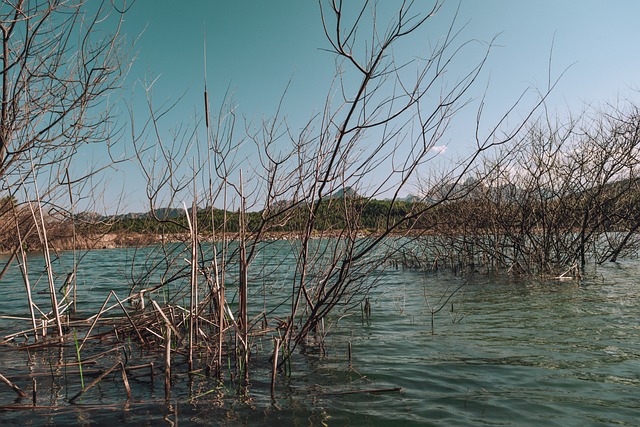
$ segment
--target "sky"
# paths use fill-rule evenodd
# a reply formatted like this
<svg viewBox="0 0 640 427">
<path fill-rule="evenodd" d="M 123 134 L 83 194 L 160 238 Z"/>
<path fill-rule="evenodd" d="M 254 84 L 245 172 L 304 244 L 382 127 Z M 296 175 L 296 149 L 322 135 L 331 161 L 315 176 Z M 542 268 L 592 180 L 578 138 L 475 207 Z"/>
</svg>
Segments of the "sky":
<svg viewBox="0 0 640 427">
<path fill-rule="evenodd" d="M 149 87 L 155 107 L 176 104 L 162 119 L 162 138 L 168 138 L 173 130 L 194 125 L 203 114 L 203 92 L 205 77 L 212 110 L 218 108 L 225 97 L 231 101 L 242 118 L 242 126 L 250 128 L 273 116 L 286 88 L 282 111 L 292 129 L 299 129 L 312 114 L 321 111 L 335 75 L 335 62 L 323 32 L 318 3 L 312 0 L 246 0 L 224 1 L 202 0 L 137 0 L 126 14 L 122 31 L 133 46 L 134 59 L 122 95 L 138 124 L 147 116 L 144 87 Z M 455 127 L 441 142 L 450 156 L 463 155 L 472 146 L 475 127 L 475 104 L 485 95 L 483 126 L 489 127 L 527 90 L 528 94 L 516 114 L 525 115 L 535 101 L 536 90 L 545 90 L 550 78 L 560 80 L 546 103 L 548 109 L 561 115 L 582 110 L 586 105 L 601 106 L 622 99 L 640 100 L 640 28 L 637 24 L 640 8 L 638 0 L 597 1 L 593 0 L 463 0 L 446 2 L 437 15 L 430 19 L 424 29 L 398 47 L 398 54 L 408 58 L 424 56 L 432 44 L 443 37 L 455 17 L 454 27 L 460 30 L 459 40 L 471 42 L 450 68 L 449 75 L 452 82 L 476 63 L 493 40 L 488 60 L 477 84 L 469 93 L 471 104 L 455 123 Z M 113 199 L 124 192 L 126 201 L 116 208 L 121 211 L 147 211 L 143 181 L 135 163 L 118 165 L 110 174 L 105 199 Z M 379 1 L 380 20 L 401 3 L 394 0 Z M 121 142 L 127 154 L 132 154 L 131 137 L 125 134 Z M 416 1 L 416 7 L 432 7 L 433 1 Z M 361 3 L 349 0 L 347 8 Z M 206 77 L 205 72 L 205 39 L 206 43 Z M 122 120 L 130 120 L 126 112 Z"/>
</svg>

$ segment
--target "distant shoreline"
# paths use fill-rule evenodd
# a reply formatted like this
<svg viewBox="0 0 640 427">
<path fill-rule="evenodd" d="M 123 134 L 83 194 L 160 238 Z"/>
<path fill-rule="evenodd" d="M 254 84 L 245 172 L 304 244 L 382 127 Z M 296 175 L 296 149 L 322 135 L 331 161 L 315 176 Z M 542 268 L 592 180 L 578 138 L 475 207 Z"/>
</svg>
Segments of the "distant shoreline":
<svg viewBox="0 0 640 427">
<path fill-rule="evenodd" d="M 113 249 L 146 247 L 157 244 L 167 243 L 190 242 L 189 233 L 162 234 L 133 232 L 111 232 L 91 235 L 71 236 L 56 236 L 49 239 L 50 249 L 56 251 Z M 302 233 L 286 231 L 271 231 L 263 233 L 261 241 L 298 240 Z M 314 231 L 312 238 L 338 238 L 343 232 L 339 230 L 331 230 L 329 231 Z M 425 230 L 402 230 L 402 233 L 392 233 L 391 236 L 408 235 L 417 236 L 425 233 Z M 356 233 L 359 238 L 380 236 L 379 232 L 367 230 L 363 230 Z M 43 247 L 39 244 L 26 247 L 27 253 L 42 252 Z M 226 240 L 239 240 L 239 234 L 235 232 L 230 232 L 226 234 Z M 212 241 L 210 234 L 198 237 L 201 242 Z M 13 250 L 0 250 L 0 255 L 11 255 Z M 218 235 L 213 241 L 222 242 L 222 237 Z M 247 233 L 250 240 L 254 233 Z"/>
</svg>

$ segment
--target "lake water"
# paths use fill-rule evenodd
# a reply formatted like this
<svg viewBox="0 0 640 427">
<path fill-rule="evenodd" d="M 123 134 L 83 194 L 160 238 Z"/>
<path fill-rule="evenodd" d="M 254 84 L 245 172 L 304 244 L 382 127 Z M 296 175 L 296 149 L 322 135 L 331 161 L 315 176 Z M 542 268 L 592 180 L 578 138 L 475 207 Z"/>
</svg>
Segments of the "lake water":
<svg viewBox="0 0 640 427">
<path fill-rule="evenodd" d="M 640 425 L 640 261 L 634 260 L 604 265 L 589 273 L 579 284 L 573 281 L 540 282 L 513 277 L 503 278 L 479 276 L 466 279 L 447 275 L 388 269 L 370 294 L 371 318 L 364 320 L 360 312 L 334 317 L 326 324 L 330 331 L 324 354 L 313 352 L 294 356 L 291 377 L 279 376 L 274 400 L 270 395 L 268 366 L 254 366 L 249 393 L 240 398 L 197 377 L 177 385 L 169 406 L 164 403 L 162 380 L 132 379 L 132 399 L 126 404 L 119 382 L 99 387 L 88 398 L 73 406 L 66 401 L 78 386 L 55 381 L 55 368 L 49 369 L 52 379 L 39 378 L 40 410 L 24 409 L 31 401 L 16 401 L 14 392 L 0 382 L 0 424 L 62 425 L 66 424 L 185 425 L 397 425 L 471 426 L 486 425 L 541 426 Z M 82 261 L 78 301 L 84 301 L 78 309 L 87 310 L 100 305 L 111 289 L 123 291 L 131 252 L 124 250 L 94 251 Z M 0 283 L 0 315 L 28 315 L 27 306 L 17 266 Z M 1 351 L 0 372 L 29 393 L 31 387 L 25 353 Z M 0 319 L 1 335 L 17 328 L 15 321 Z M 256 342 L 256 353 L 271 351 L 270 343 Z M 257 288 L 254 295 L 258 305 L 264 296 Z M 37 271 L 38 255 L 32 255 L 32 265 Z M 38 295 L 42 307 L 46 307 L 46 295 Z M 347 349 L 351 345 L 351 368 Z M 68 266 L 70 254 L 63 255 Z M 443 309 L 432 315 L 445 302 Z"/>
</svg>

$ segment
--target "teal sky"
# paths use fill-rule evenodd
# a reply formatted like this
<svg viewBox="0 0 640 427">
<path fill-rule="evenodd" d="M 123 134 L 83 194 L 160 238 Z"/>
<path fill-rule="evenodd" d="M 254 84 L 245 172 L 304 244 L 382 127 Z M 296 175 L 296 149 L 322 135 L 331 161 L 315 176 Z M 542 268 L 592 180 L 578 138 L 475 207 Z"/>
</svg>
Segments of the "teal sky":
<svg viewBox="0 0 640 427">
<path fill-rule="evenodd" d="M 321 110 L 335 72 L 334 57 L 321 49 L 328 46 L 323 34 L 318 4 L 311 0 L 245 0 L 225 1 L 203 0 L 137 0 L 126 16 L 123 30 L 130 40 L 137 39 L 135 47 L 136 57 L 128 77 L 126 97 L 131 99 L 134 116 L 145 117 L 142 82 L 155 81 L 153 88 L 154 104 L 179 101 L 163 120 L 166 131 L 183 125 L 193 125 L 195 116 L 202 115 L 204 76 L 204 40 L 206 31 L 207 81 L 211 107 L 215 109 L 228 89 L 248 125 L 272 116 L 287 84 L 292 81 L 282 109 L 292 129 L 297 129 L 315 112 Z M 447 1 L 439 14 L 430 20 L 425 28 L 400 47 L 398 53 L 407 57 L 424 55 L 431 43 L 444 35 L 459 5 L 456 27 L 463 28 L 459 41 L 474 41 L 450 68 L 451 79 L 473 66 L 493 38 L 497 37 L 481 80 L 469 95 L 477 100 L 486 89 L 486 126 L 503 113 L 526 89 L 546 88 L 551 55 L 551 75 L 555 79 L 565 72 L 547 105 L 557 113 L 578 112 L 587 104 L 602 105 L 620 98 L 637 99 L 640 86 L 640 26 L 636 24 L 640 11 L 640 2 L 633 0 L 598 1 L 592 0 L 463 0 L 459 2 Z M 132 166 L 122 165 L 112 178 L 108 192 L 126 192 L 127 200 L 124 209 L 131 211 L 146 210 L 140 177 Z M 464 154 L 473 140 L 475 112 L 472 104 L 469 111 L 462 114 L 451 134 L 442 142 L 449 147 L 448 153 Z M 401 2 L 380 0 L 381 16 Z M 522 105 L 522 114 L 532 105 L 533 93 Z M 430 7 L 432 1 L 415 2 Z"/>
</svg>

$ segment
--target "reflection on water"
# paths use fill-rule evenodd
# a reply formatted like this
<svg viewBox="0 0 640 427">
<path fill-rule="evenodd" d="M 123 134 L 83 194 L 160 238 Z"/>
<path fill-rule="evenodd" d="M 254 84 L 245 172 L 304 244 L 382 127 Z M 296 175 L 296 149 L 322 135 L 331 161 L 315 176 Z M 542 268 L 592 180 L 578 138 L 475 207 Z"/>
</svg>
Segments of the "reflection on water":
<svg viewBox="0 0 640 427">
<path fill-rule="evenodd" d="M 294 357 L 292 378 L 279 377 L 276 400 L 270 398 L 268 366 L 256 366 L 248 396 L 235 398 L 195 376 L 188 383 L 178 385 L 169 407 L 163 402 L 163 380 L 142 375 L 132 379 L 132 400 L 125 405 L 123 387 L 117 382 L 91 392 L 91 399 L 76 405 L 65 404 L 76 385 L 61 384 L 51 367 L 50 375 L 37 379 L 41 406 L 63 405 L 62 409 L 0 411 L 0 423 L 67 424 L 116 423 L 132 425 L 152 423 L 243 425 L 474 425 L 636 425 L 640 415 L 640 299 L 640 262 L 634 260 L 603 266 L 579 283 L 526 281 L 519 278 L 474 277 L 452 296 L 451 292 L 463 284 L 465 279 L 443 275 L 425 275 L 414 271 L 388 270 L 369 295 L 372 311 L 370 319 L 364 320 L 360 313 L 336 317 L 326 325 L 331 331 L 324 356 L 312 352 Z M 100 305 L 111 288 L 126 294 L 123 284 L 130 271 L 130 254 L 122 250 L 94 251 L 82 264 L 78 299 L 86 310 Z M 4 278 L 0 290 L 0 315 L 24 315 L 28 312 L 17 267 Z M 57 356 L 29 355 L 4 352 L 0 354 L 0 372 L 7 376 L 28 370 L 28 364 L 46 363 Z M 287 282 L 284 275 L 261 278 L 254 290 L 255 306 L 261 306 Z M 4 384 L 0 384 L 0 405 L 12 405 L 16 397 Z M 27 391 L 32 386 L 23 375 L 15 381 Z M 0 320 L 1 333 L 14 326 L 7 320 Z M 352 350 L 351 369 L 346 351 L 350 342 Z M 269 293 L 264 290 L 270 280 L 277 281 Z M 256 342 L 256 351 L 268 351 L 263 343 Z M 384 392 L 364 394 L 363 390 Z"/>
</svg>

